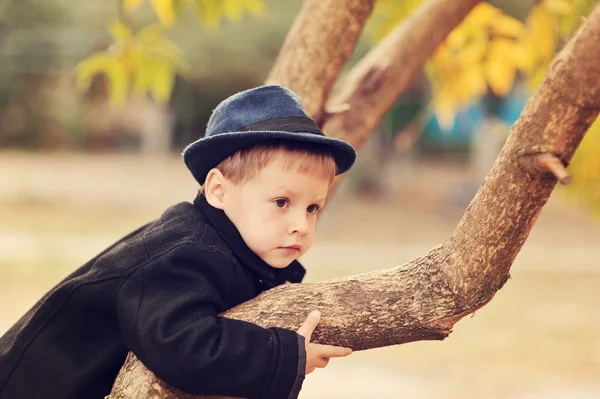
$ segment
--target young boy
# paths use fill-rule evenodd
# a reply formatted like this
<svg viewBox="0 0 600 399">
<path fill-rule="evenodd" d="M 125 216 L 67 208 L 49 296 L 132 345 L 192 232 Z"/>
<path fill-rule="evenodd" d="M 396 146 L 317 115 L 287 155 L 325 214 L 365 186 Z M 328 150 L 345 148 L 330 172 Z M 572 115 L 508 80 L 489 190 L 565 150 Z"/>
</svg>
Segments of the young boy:
<svg viewBox="0 0 600 399">
<path fill-rule="evenodd" d="M 250 323 L 219 317 L 220 313 L 254 297 L 263 291 L 288 281 L 296 283 L 302 280 L 305 271 L 297 261 L 312 245 L 318 211 L 323 205 L 334 176 L 349 169 L 355 160 L 355 151 L 348 143 L 325 136 L 306 114 L 299 98 L 290 91 L 279 86 L 265 86 L 239 93 L 222 102 L 214 111 L 208 124 L 206 136 L 188 146 L 183 153 L 185 163 L 203 189 L 193 203 L 180 203 L 168 209 L 159 219 L 132 232 L 70 275 L 48 293 L 0 339 L 0 399 L 37 399 L 104 398 L 108 394 L 127 353 L 131 351 L 160 378 L 169 384 L 191 394 L 273 399 L 297 398 L 305 373 L 326 365 L 329 358 L 349 355 L 350 349 L 309 343 L 310 335 L 319 321 L 318 313 L 313 312 L 297 332 L 279 328 L 266 329 Z"/>
</svg>

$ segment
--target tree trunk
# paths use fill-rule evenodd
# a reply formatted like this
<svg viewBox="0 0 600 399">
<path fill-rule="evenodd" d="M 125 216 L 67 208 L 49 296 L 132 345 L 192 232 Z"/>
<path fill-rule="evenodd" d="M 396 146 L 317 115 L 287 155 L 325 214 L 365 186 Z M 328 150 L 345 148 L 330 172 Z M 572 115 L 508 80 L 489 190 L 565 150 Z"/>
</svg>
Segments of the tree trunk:
<svg viewBox="0 0 600 399">
<path fill-rule="evenodd" d="M 390 269 L 342 278 L 319 284 L 296 284 L 277 287 L 225 313 L 226 317 L 249 321 L 265 327 L 276 326 L 296 329 L 311 310 L 319 309 L 324 316 L 313 337 L 316 342 L 347 346 L 360 350 L 420 340 L 444 339 L 458 320 L 486 304 L 508 279 L 510 267 L 558 180 L 568 183 L 569 177 L 564 167 L 569 161 L 588 128 L 597 116 L 600 108 L 600 27 L 600 7 L 595 9 L 584 25 L 555 59 L 544 81 L 527 105 L 512 131 L 491 171 L 472 201 L 450 240 L 434 248 L 427 254 L 404 265 Z M 111 398 L 194 398 L 176 392 L 157 379 L 131 355 L 116 381 Z"/>
<path fill-rule="evenodd" d="M 318 123 L 322 116 L 324 103 L 334 82 L 349 58 L 362 31 L 363 27 L 373 8 L 375 0 L 305 0 L 302 8 L 288 34 L 286 40 L 266 81 L 267 84 L 279 84 L 292 90 L 301 97 L 308 114 Z"/>
</svg>

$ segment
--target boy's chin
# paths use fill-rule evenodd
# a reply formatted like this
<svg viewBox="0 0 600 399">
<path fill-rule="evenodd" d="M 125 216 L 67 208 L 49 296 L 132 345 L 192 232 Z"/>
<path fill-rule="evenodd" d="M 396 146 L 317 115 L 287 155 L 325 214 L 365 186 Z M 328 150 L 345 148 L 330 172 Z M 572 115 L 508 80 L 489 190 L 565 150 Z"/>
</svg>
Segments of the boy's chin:
<svg viewBox="0 0 600 399">
<path fill-rule="evenodd" d="M 273 268 L 280 269 L 286 268 L 288 266 L 294 261 L 304 254 L 307 251 L 302 251 L 298 249 L 294 250 L 279 247 L 279 248 L 268 252 L 264 254 L 264 256 L 259 255 L 263 261 Z"/>
<path fill-rule="evenodd" d="M 273 268 L 278 269 L 282 269 L 288 266 L 292 263 L 293 259 L 292 261 L 282 262 L 266 262 L 267 264 Z"/>
<path fill-rule="evenodd" d="M 282 269 L 290 265 L 296 258 L 292 258 L 286 257 L 287 258 L 263 259 L 270 267 L 277 269 Z"/>
</svg>

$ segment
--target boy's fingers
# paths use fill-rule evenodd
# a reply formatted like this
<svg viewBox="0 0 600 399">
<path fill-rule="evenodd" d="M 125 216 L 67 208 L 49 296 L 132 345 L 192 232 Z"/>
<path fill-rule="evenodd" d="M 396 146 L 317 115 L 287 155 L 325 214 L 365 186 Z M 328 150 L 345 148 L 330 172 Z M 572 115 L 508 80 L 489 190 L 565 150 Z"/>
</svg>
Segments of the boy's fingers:
<svg viewBox="0 0 600 399">
<path fill-rule="evenodd" d="M 297 331 L 298 334 L 304 336 L 308 343 L 310 341 L 311 337 L 320 320 L 320 312 L 315 310 L 310 313 L 307 318 Z"/>
<path fill-rule="evenodd" d="M 313 344 L 319 353 L 319 356 L 324 357 L 344 357 L 349 355 L 352 353 L 352 349 L 343 347 L 329 345 Z"/>
<path fill-rule="evenodd" d="M 318 361 L 316 365 L 316 367 L 320 368 L 324 368 L 328 365 L 329 359 L 330 358 L 325 357 L 321 357 Z"/>
</svg>

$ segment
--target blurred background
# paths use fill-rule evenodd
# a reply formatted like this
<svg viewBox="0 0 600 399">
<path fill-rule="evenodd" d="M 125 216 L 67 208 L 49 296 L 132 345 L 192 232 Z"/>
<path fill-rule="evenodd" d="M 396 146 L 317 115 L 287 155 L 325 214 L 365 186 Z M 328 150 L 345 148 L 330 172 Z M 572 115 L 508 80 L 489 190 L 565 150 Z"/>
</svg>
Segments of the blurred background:
<svg viewBox="0 0 600 399">
<path fill-rule="evenodd" d="M 198 187 L 179 157 L 185 145 L 202 136 L 211 111 L 226 96 L 263 83 L 302 3 L 295 1 L 255 0 L 174 1 L 172 10 L 145 1 L 71 2 L 64 0 L 3 0 L 0 9 L 0 335 L 58 281 L 126 233 L 155 218 L 173 203 L 193 200 Z M 490 167 L 511 127 L 544 75 L 549 62 L 595 4 L 590 0 L 500 0 L 482 4 L 452 33 L 360 150 L 359 160 L 321 216 L 315 247 L 304 257 L 308 283 L 393 266 L 412 260 L 449 237 Z M 301 399 L 364 398 L 600 398 L 600 217 L 600 127 L 595 123 L 570 167 L 575 182 L 567 188 L 557 187 L 512 268 L 512 277 L 491 303 L 456 325 L 453 334 L 442 342 L 420 342 L 356 353 L 308 376 Z M 413 0 L 380 0 L 344 73 L 422 2 Z"/>
</svg>

